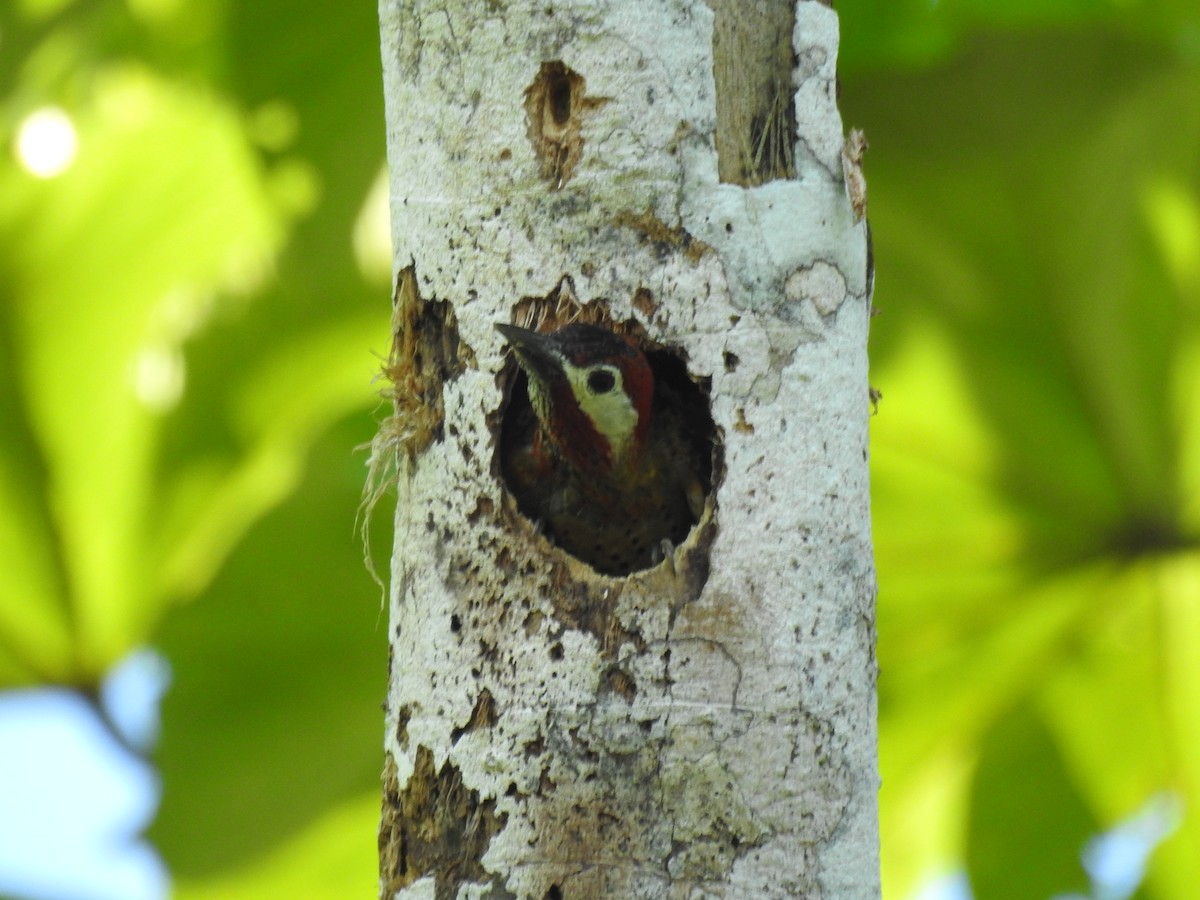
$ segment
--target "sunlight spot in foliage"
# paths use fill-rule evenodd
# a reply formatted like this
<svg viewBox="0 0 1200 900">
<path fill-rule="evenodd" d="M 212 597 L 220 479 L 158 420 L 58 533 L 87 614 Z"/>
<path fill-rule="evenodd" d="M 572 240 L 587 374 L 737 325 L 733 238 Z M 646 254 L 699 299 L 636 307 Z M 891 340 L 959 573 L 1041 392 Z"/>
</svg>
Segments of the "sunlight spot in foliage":
<svg viewBox="0 0 1200 900">
<path fill-rule="evenodd" d="M 181 0 L 127 0 L 131 12 L 143 19 L 151 21 L 168 19 L 177 14 L 182 6 Z"/>
<path fill-rule="evenodd" d="M 220 267 L 219 283 L 222 290 L 227 296 L 249 297 L 263 290 L 275 273 L 275 256 L 262 253 L 260 248 L 249 242 L 233 245 L 229 248 Z"/>
<path fill-rule="evenodd" d="M 318 171 L 309 163 L 296 159 L 281 161 L 268 175 L 266 187 L 277 208 L 286 216 L 299 217 L 309 212 L 316 206 L 321 194 L 321 181 Z"/>
<path fill-rule="evenodd" d="M 147 408 L 156 412 L 165 412 L 175 407 L 183 395 L 186 378 L 186 367 L 183 355 L 178 347 L 159 344 L 145 347 L 137 354 L 134 365 L 134 391 L 139 401 Z"/>
<path fill-rule="evenodd" d="M 21 0 L 18 4 L 21 13 L 32 20 L 44 19 L 58 12 L 72 2 L 72 0 Z"/>
<path fill-rule="evenodd" d="M 203 329 L 216 305 L 213 290 L 191 287 L 178 287 L 168 291 L 151 312 L 147 326 L 149 333 L 145 344 L 134 352 L 131 378 L 135 397 L 147 410 L 160 413 L 173 409 L 182 399 L 186 385 L 186 360 L 183 350 L 184 344 Z M 237 275 L 237 266 L 231 265 L 225 275 L 225 282 L 235 287 L 262 282 L 262 278 L 247 274 Z"/>
<path fill-rule="evenodd" d="M 295 143 L 299 130 L 299 116 L 292 104 L 279 100 L 263 103 L 249 115 L 246 124 L 248 137 L 267 150 L 278 152 Z"/>
<path fill-rule="evenodd" d="M 78 138 L 74 124 L 65 111 L 57 107 L 44 107 L 29 114 L 18 127 L 16 142 L 16 152 L 18 160 L 26 171 L 39 178 L 51 178 L 64 172 L 75 160 L 78 149 Z"/>
<path fill-rule="evenodd" d="M 166 89 L 166 83 L 159 80 L 154 73 L 135 63 L 128 63 L 110 68 L 96 77 L 96 110 L 108 125 L 129 128 L 153 128 L 160 116 L 174 112 L 176 98 Z M 167 140 L 161 140 L 159 146 L 167 146 Z"/>
<path fill-rule="evenodd" d="M 161 299 L 152 316 L 152 326 L 155 334 L 168 341 L 181 342 L 200 332 L 206 324 L 216 305 L 215 293 L 211 289 L 181 286 L 168 291 Z"/>
<path fill-rule="evenodd" d="M 370 188 L 355 221 L 353 229 L 353 250 L 359 269 L 365 278 L 384 284 L 390 281 L 392 260 L 390 226 L 388 175 L 385 166 L 380 171 Z"/>
<path fill-rule="evenodd" d="M 1161 179 L 1144 186 L 1141 192 L 1143 212 L 1161 254 L 1172 277 L 1181 289 L 1195 289 L 1200 286 L 1200 203 L 1183 183 Z"/>
</svg>

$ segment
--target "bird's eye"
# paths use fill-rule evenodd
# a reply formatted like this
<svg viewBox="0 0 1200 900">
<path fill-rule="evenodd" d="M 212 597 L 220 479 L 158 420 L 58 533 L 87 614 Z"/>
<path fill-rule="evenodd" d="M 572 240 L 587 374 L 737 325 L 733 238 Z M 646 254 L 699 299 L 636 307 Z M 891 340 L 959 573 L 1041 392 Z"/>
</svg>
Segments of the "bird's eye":
<svg viewBox="0 0 1200 900">
<path fill-rule="evenodd" d="M 615 384 L 615 377 L 611 370 L 605 369 L 597 369 L 592 371 L 588 374 L 587 383 L 589 391 L 594 394 L 603 394 L 612 390 Z"/>
</svg>

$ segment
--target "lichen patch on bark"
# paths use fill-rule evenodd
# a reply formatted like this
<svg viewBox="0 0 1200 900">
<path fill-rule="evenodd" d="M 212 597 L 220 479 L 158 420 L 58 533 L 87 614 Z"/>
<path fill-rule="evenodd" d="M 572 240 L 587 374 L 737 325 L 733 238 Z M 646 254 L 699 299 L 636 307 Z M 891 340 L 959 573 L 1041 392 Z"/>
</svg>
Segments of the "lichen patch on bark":
<svg viewBox="0 0 1200 900">
<path fill-rule="evenodd" d="M 807 266 L 799 267 L 788 275 L 784 285 L 785 295 L 789 301 L 796 303 L 809 302 L 822 317 L 834 315 L 849 295 L 845 278 L 837 268 L 826 261 L 818 260 Z"/>
</svg>

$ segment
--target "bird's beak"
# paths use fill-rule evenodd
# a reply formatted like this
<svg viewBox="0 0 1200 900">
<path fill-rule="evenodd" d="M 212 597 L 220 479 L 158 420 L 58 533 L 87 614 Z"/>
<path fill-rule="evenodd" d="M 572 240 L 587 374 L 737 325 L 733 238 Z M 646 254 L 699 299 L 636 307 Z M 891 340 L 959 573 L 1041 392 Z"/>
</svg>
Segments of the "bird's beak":
<svg viewBox="0 0 1200 900">
<path fill-rule="evenodd" d="M 549 382 L 562 371 L 563 363 L 552 336 L 536 332 L 516 326 L 497 322 L 494 326 L 505 338 L 516 354 L 518 362 L 528 375 L 545 383 Z"/>
</svg>

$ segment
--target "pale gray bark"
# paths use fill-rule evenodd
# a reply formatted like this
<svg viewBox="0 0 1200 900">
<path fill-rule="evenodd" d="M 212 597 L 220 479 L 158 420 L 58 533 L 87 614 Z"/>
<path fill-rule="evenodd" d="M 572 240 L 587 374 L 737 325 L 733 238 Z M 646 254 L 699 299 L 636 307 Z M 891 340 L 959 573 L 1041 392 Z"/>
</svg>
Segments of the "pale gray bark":
<svg viewBox="0 0 1200 900">
<path fill-rule="evenodd" d="M 796 138 L 788 178 L 746 188 L 718 164 L 713 12 L 702 0 L 600 0 L 542 3 L 495 0 L 380 0 L 397 285 L 396 417 L 385 432 L 401 458 L 390 615 L 391 647 L 381 891 L 386 897 L 878 897 L 874 623 L 867 466 L 869 257 L 856 152 L 847 156 L 835 99 L 836 15 L 820 2 L 799 2 L 793 31 Z M 685 353 L 690 373 L 708 385 L 720 438 L 718 480 L 700 525 L 665 564 L 624 578 L 603 578 L 550 544 L 514 510 L 494 467 L 504 345 L 492 324 L 552 312 L 574 314 L 571 286 L 580 303 L 598 302 L 616 321 L 638 320 L 651 340 Z"/>
</svg>

